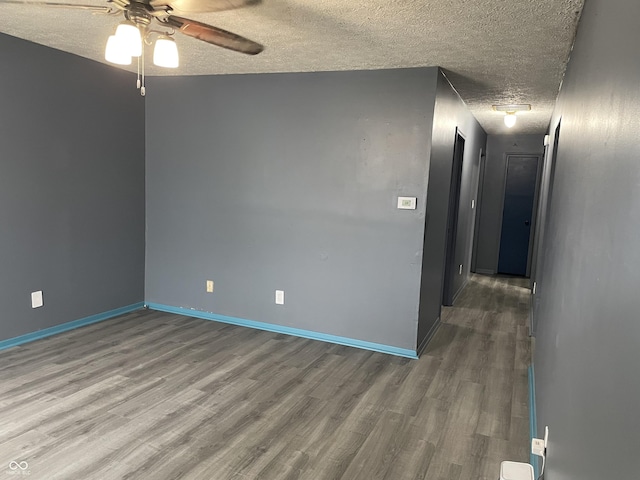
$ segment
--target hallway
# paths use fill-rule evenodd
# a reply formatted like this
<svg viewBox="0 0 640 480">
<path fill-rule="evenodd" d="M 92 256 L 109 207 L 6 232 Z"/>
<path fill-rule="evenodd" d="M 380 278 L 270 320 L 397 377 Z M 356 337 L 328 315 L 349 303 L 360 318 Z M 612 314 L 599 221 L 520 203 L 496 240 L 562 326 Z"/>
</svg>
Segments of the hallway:
<svg viewBox="0 0 640 480">
<path fill-rule="evenodd" d="M 204 479 L 208 480 L 361 479 L 496 480 L 501 460 L 528 461 L 527 369 L 530 353 L 526 327 L 528 292 L 522 280 L 474 276 L 454 306 L 444 310 L 444 322 L 420 360 L 413 360 L 279 334 L 145 310 L 0 352 L 0 464 L 27 461 L 32 479 Z"/>
<path fill-rule="evenodd" d="M 530 340 L 527 327 L 530 291 L 526 287 L 528 280 L 524 278 L 472 275 L 469 282 L 452 307 L 444 307 L 442 323 L 437 334 L 423 354 L 421 360 L 431 356 L 441 361 L 440 366 L 434 382 L 427 392 L 429 396 L 451 402 L 447 426 L 436 450 L 435 463 L 425 478 L 452 479 L 481 479 L 494 480 L 498 476 L 500 461 L 507 460 L 529 462 L 528 367 L 530 363 Z M 460 477 L 456 476 L 458 465 L 462 465 Z"/>
</svg>

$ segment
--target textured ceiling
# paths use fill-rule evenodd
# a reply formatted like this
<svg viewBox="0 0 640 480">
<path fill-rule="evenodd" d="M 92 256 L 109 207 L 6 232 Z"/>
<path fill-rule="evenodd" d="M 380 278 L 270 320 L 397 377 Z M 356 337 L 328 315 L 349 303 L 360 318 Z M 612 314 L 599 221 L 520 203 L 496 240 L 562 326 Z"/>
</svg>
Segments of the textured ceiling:
<svg viewBox="0 0 640 480">
<path fill-rule="evenodd" d="M 183 75 L 350 70 L 427 66 L 441 66 L 472 112 L 488 133 L 543 133 L 547 126 L 570 51 L 583 0 L 263 0 L 261 5 L 225 12 L 187 15 L 188 17 L 235 32 L 265 45 L 265 51 L 253 57 L 231 52 L 182 35 L 176 35 L 182 65 L 176 71 L 149 66 L 148 75 Z M 1 32 L 103 62 L 105 41 L 122 18 L 73 9 L 47 8 L 30 5 L 3 4 L 0 0 Z M 521 114 L 517 126 L 508 131 L 502 122 L 503 114 L 491 111 L 492 104 L 525 103 L 532 104 L 532 111 Z M 99 0 L 67 0 L 71 2 L 102 6 L 109 4 Z"/>
</svg>

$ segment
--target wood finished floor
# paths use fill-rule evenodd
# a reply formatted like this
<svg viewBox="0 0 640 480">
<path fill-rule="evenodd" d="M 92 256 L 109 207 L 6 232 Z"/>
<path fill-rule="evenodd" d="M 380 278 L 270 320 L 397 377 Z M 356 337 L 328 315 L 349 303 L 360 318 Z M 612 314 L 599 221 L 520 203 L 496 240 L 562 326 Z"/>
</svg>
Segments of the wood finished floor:
<svg viewBox="0 0 640 480">
<path fill-rule="evenodd" d="M 152 311 L 142 311 L 0 352 L 0 478 L 20 478 L 19 473 L 29 473 L 30 479 L 208 479 L 329 479 L 496 480 L 501 460 L 528 461 L 527 368 L 531 352 L 526 326 L 529 296 L 522 280 L 474 276 L 453 307 L 444 310 L 442 325 L 420 360 L 411 360 L 341 346 Z M 28 471 L 10 470 L 11 462 L 27 461 Z"/>
</svg>

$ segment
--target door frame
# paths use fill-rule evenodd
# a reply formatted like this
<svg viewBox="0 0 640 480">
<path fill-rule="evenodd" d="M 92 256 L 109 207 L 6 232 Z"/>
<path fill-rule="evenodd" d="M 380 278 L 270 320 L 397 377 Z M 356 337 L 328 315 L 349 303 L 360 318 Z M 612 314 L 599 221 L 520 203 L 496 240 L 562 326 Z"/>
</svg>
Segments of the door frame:
<svg viewBox="0 0 640 480">
<path fill-rule="evenodd" d="M 486 151 L 485 147 L 481 147 L 479 152 L 478 169 L 478 177 L 475 192 L 475 210 L 473 213 L 474 223 L 472 241 L 473 241 L 471 258 L 470 271 L 476 273 L 478 242 L 481 218 L 480 207 L 482 200 L 484 186 L 484 182 L 486 158 Z"/>
<path fill-rule="evenodd" d="M 506 189 L 509 161 L 509 157 L 537 157 L 537 162 L 536 181 L 532 212 L 531 227 L 529 238 L 528 253 L 527 261 L 526 278 L 530 278 L 533 248 L 533 241 L 535 238 L 535 234 L 537 227 L 537 216 L 540 191 L 540 184 L 542 168 L 542 155 L 539 153 L 513 153 L 505 152 L 503 158 L 505 159 L 504 178 L 501 203 L 499 224 L 500 228 L 498 236 L 498 246 L 495 261 L 495 268 L 496 274 L 499 274 L 498 268 L 502 235 L 502 230 Z"/>
<path fill-rule="evenodd" d="M 444 266 L 442 279 L 441 304 L 445 306 L 449 306 L 453 304 L 454 297 L 456 292 L 452 292 L 453 280 L 456 269 L 451 267 L 455 258 L 457 233 L 459 220 L 460 200 L 464 162 L 465 149 L 467 141 L 466 137 L 457 126 L 456 129 L 454 139 L 449 190 L 449 197 L 447 207 L 447 221 L 445 233 L 445 243 Z M 455 164 L 458 152 L 458 136 L 462 141 L 462 153 L 460 157 L 459 165 Z M 457 184 L 457 198 L 453 195 L 453 191 L 454 178 Z M 457 208 L 451 208 L 457 206 Z"/>
<path fill-rule="evenodd" d="M 537 328 L 537 319 L 536 315 L 539 299 L 539 293 L 535 287 L 543 280 L 543 260 L 542 253 L 545 244 L 548 240 L 549 230 L 549 223 L 554 186 L 562 123 L 562 117 L 560 117 L 554 129 L 549 128 L 549 136 L 553 132 L 552 136 L 549 143 L 545 148 L 545 165 L 544 165 L 541 189 L 541 196 L 539 202 L 539 209 L 537 218 L 539 227 L 536 233 L 534 256 L 532 260 L 534 266 L 530 281 L 530 287 L 532 291 L 532 299 L 531 303 L 529 332 L 530 336 L 534 336 Z"/>
</svg>

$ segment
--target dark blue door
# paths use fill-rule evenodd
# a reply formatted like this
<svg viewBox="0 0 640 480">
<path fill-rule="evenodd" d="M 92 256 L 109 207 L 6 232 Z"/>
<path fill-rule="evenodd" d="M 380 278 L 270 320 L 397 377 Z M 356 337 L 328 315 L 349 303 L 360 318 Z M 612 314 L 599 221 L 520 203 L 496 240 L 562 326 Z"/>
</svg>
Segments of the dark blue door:
<svg viewBox="0 0 640 480">
<path fill-rule="evenodd" d="M 539 158 L 535 156 L 521 156 L 509 155 L 507 159 L 507 172 L 501 236 L 498 269 L 498 273 L 526 276 L 529 256 L 529 244 L 530 240 L 538 171 L 538 164 Z"/>
</svg>

